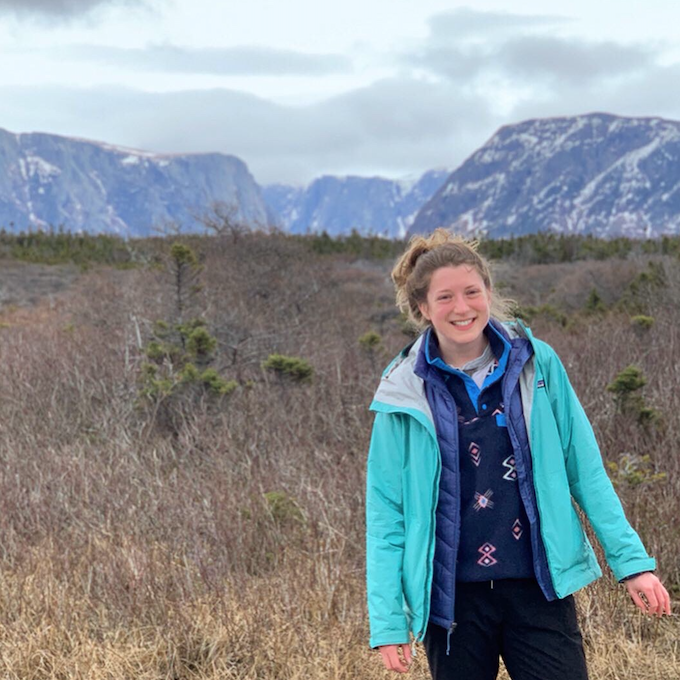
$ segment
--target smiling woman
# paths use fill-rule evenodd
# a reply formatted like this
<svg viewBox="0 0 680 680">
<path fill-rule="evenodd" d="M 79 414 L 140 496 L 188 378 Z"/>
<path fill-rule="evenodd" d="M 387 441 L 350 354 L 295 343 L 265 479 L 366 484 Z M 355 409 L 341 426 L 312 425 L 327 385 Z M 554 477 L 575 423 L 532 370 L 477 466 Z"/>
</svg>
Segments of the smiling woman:
<svg viewBox="0 0 680 680">
<path fill-rule="evenodd" d="M 670 595 L 652 571 L 657 566 L 630 525 L 604 468 L 593 431 L 556 353 L 518 321 L 505 321 L 508 303 L 495 295 L 487 262 L 477 253 L 476 244 L 437 228 L 429 237 L 414 237 L 392 271 L 399 306 L 423 332 L 387 367 L 370 408 L 376 413 L 368 457 L 366 506 L 367 588 L 372 647 L 379 648 L 386 669 L 407 673 L 413 653 L 407 643 L 423 641 L 434 680 L 495 680 L 501 656 L 512 679 L 586 680 L 588 676 L 573 594 L 603 574 L 573 504 L 578 504 L 592 524 L 616 579 L 623 582 L 634 604 L 647 614 L 671 614 Z"/>
</svg>

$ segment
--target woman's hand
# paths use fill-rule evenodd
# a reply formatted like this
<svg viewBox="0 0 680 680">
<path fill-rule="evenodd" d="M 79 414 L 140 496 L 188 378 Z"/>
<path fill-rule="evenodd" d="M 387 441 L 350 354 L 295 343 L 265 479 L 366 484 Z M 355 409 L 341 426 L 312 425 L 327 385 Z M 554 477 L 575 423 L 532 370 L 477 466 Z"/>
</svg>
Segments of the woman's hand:
<svg viewBox="0 0 680 680">
<path fill-rule="evenodd" d="M 384 665 L 388 670 L 392 670 L 400 673 L 404 673 L 408 672 L 412 659 L 410 648 L 408 644 L 398 645 L 384 645 L 379 647 Z M 400 648 L 403 655 L 403 661 L 400 656 L 399 652 Z"/>
<path fill-rule="evenodd" d="M 623 582 L 635 605 L 647 614 L 655 614 L 660 617 L 664 614 L 671 615 L 671 606 L 669 594 L 659 579 L 652 572 L 646 572 Z"/>
</svg>

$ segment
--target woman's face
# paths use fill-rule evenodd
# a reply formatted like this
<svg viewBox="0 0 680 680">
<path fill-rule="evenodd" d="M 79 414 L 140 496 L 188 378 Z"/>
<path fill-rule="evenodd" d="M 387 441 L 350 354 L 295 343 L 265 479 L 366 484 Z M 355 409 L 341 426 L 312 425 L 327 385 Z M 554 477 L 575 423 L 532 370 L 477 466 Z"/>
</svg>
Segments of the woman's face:
<svg viewBox="0 0 680 680">
<path fill-rule="evenodd" d="M 490 318 L 490 292 L 486 287 L 480 274 L 472 265 L 439 267 L 432 275 L 426 301 L 419 305 L 421 313 L 432 325 L 437 335 L 443 358 L 448 361 L 459 358 L 467 360 L 480 356 L 486 344 L 482 333 Z"/>
</svg>

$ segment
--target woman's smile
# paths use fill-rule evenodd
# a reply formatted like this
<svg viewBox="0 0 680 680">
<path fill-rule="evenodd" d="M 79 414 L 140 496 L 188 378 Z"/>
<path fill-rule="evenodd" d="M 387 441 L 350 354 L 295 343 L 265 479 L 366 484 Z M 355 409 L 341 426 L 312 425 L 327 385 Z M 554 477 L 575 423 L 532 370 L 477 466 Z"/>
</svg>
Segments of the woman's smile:
<svg viewBox="0 0 680 680">
<path fill-rule="evenodd" d="M 434 271 L 431 278 L 426 300 L 420 307 L 422 314 L 431 324 L 437 336 L 443 359 L 452 366 L 459 366 L 481 355 L 486 345 L 487 341 L 483 331 L 490 319 L 490 295 L 479 272 L 473 267 L 466 265 L 442 267 Z"/>
</svg>

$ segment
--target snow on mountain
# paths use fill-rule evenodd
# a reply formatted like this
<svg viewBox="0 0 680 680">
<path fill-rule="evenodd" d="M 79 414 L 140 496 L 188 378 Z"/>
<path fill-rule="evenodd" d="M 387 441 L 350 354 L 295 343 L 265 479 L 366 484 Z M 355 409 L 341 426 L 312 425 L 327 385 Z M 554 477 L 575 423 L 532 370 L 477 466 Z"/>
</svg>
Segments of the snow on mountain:
<svg viewBox="0 0 680 680">
<path fill-rule="evenodd" d="M 281 184 L 268 185 L 263 188 L 263 196 L 271 211 L 277 215 L 282 226 L 293 233 L 320 232 L 324 231 L 333 236 L 350 233 L 354 228 L 360 233 L 369 233 L 392 237 L 403 237 L 421 206 L 439 187 L 449 175 L 450 170 L 438 169 L 427 172 L 421 176 L 392 180 L 379 177 L 337 176 L 322 176 L 305 187 L 298 187 Z"/>
<path fill-rule="evenodd" d="M 0 129 L 0 226 L 12 230 L 63 225 L 67 229 L 77 231 L 119 233 L 126 236 L 144 236 L 169 223 L 176 223 L 188 228 L 201 228 L 200 217 L 209 212 L 215 203 L 234 206 L 234 217 L 250 224 L 265 226 L 272 219 L 262 198 L 261 190 L 242 161 L 236 157 L 217 153 L 163 155 L 74 138 L 38 133 L 14 134 Z"/>
<path fill-rule="evenodd" d="M 490 237 L 504 237 L 548 230 L 570 233 L 586 233 L 604 237 L 613 236 L 645 237 L 680 233 L 680 122 L 654 118 L 627 118 L 601 113 L 580 116 L 532 120 L 501 128 L 490 140 L 463 163 L 420 210 L 411 228 L 410 233 L 426 233 L 439 226 L 448 226 L 464 233 L 485 234 Z"/>
<path fill-rule="evenodd" d="M 442 225 L 467 233 L 503 237 L 547 230 L 608 236 L 644 237 L 680 233 L 680 122 L 651 118 L 627 118 L 601 113 L 580 116 L 532 120 L 504 127 L 453 172 L 441 169 L 398 179 L 321 176 L 306 186 L 275 184 L 260 188 L 241 159 L 225 154 L 159 154 L 85 140 L 38 133 L 14 134 L 0 129 L 0 226 L 14 230 L 63 225 L 66 229 L 143 236 L 170 222 L 189 228 L 201 228 L 200 217 L 217 203 L 234 207 L 234 218 L 255 226 L 274 224 L 296 233 L 325 231 L 332 235 L 348 234 L 351 230 L 393 237 L 425 232 Z"/>
</svg>

